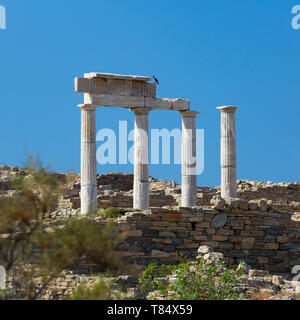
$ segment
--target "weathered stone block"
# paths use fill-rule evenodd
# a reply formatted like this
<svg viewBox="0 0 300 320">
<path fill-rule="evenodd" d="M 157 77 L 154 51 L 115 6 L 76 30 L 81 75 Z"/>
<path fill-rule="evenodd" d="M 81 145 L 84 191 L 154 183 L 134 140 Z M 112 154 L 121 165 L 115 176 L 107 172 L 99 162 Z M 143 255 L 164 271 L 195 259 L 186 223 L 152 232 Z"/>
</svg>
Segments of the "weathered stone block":
<svg viewBox="0 0 300 320">
<path fill-rule="evenodd" d="M 279 244 L 277 243 L 267 243 L 264 245 L 264 249 L 271 250 L 277 250 L 279 248 Z"/>
<path fill-rule="evenodd" d="M 166 237 L 172 237 L 170 238 L 176 237 L 175 233 L 173 232 L 160 231 L 159 234 L 159 236 Z"/>
<path fill-rule="evenodd" d="M 218 248 L 219 246 L 219 242 L 213 241 L 209 241 L 201 243 L 201 245 L 205 245 L 212 248 Z"/>
<path fill-rule="evenodd" d="M 174 221 L 176 222 L 181 220 L 181 214 L 179 213 L 174 213 L 170 214 L 166 214 L 163 218 L 163 220 L 168 221 Z"/>
<path fill-rule="evenodd" d="M 265 217 L 263 220 L 263 225 L 268 226 L 272 226 L 276 227 L 280 225 L 279 221 L 277 220 L 279 219 L 269 217 Z"/>
<path fill-rule="evenodd" d="M 227 222 L 227 215 L 226 213 L 222 213 L 220 214 L 215 216 L 213 219 L 211 224 L 213 228 L 220 228 L 224 226 Z"/>
<path fill-rule="evenodd" d="M 212 241 L 216 241 L 223 242 L 228 240 L 228 237 L 227 236 L 213 235 L 212 237 Z"/>
<path fill-rule="evenodd" d="M 210 235 L 214 235 L 216 232 L 215 228 L 207 228 L 206 231 L 206 233 Z"/>
<path fill-rule="evenodd" d="M 181 238 L 174 238 L 173 237 L 172 242 L 174 245 L 183 244 L 184 242 L 185 241 Z"/>
<path fill-rule="evenodd" d="M 225 201 L 220 195 L 217 195 L 215 196 L 211 199 L 210 204 L 212 205 L 213 209 L 219 210 L 223 210 L 226 206 L 226 202 Z"/>
<path fill-rule="evenodd" d="M 245 249 L 251 249 L 253 246 L 255 239 L 256 238 L 245 238 L 247 239 L 243 239 L 241 243 L 241 247 Z"/>
<path fill-rule="evenodd" d="M 137 230 L 129 230 L 124 232 L 126 237 L 139 237 L 143 235 L 143 231 L 139 229 Z"/>
<path fill-rule="evenodd" d="M 157 257 L 159 258 L 164 257 L 168 257 L 169 255 L 169 253 L 164 251 L 156 250 L 152 250 L 151 252 L 151 256 L 153 257 Z"/>
</svg>

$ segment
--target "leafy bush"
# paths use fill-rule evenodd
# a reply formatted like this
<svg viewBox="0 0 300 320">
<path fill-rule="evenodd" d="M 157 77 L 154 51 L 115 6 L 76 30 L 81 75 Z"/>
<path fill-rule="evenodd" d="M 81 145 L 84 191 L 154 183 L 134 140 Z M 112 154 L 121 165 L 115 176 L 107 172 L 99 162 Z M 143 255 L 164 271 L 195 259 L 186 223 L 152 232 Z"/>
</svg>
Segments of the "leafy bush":
<svg viewBox="0 0 300 320">
<path fill-rule="evenodd" d="M 115 269 L 120 266 L 119 259 L 113 251 L 121 238 L 110 225 L 104 226 L 88 217 L 72 218 L 59 223 L 47 220 L 48 214 L 57 208 L 58 199 L 63 194 L 64 186 L 57 176 L 39 164 L 35 164 L 26 168 L 27 176 L 17 176 L 10 181 L 10 187 L 16 191 L 12 197 L 5 197 L 0 200 L 0 264 L 5 267 L 7 275 L 11 279 L 10 288 L 1 293 L 3 299 L 37 299 L 44 291 L 48 284 L 64 270 L 70 268 L 77 267 L 83 260 L 95 265 L 108 269 Z M 39 277 L 39 283 L 34 282 Z"/>
<path fill-rule="evenodd" d="M 237 291 L 234 287 L 238 284 L 243 273 L 242 263 L 235 270 L 227 269 L 223 261 L 221 261 L 215 265 L 205 265 L 204 260 L 200 260 L 197 264 L 193 264 L 188 260 L 184 262 L 176 265 L 164 265 L 150 264 L 145 270 L 140 280 L 142 292 L 157 290 L 158 293 L 166 299 L 185 300 L 232 300 L 245 299 L 247 296 Z M 175 280 L 171 283 L 164 278 L 174 276 Z"/>
<path fill-rule="evenodd" d="M 121 213 L 117 208 L 111 208 L 113 207 L 109 208 L 108 208 L 104 210 L 103 211 L 100 215 L 105 217 L 108 218 L 117 218 L 123 215 Z"/>
<path fill-rule="evenodd" d="M 61 225 L 54 227 L 51 232 L 41 232 L 35 235 L 33 239 L 33 244 L 37 249 L 37 259 L 41 260 L 39 264 L 48 270 L 60 270 L 74 268 L 80 263 L 83 257 L 86 263 L 92 264 L 109 269 L 116 269 L 121 266 L 119 259 L 114 250 L 122 238 L 114 229 L 113 225 L 108 224 L 102 225 L 97 222 L 86 217 L 70 218 Z"/>
</svg>

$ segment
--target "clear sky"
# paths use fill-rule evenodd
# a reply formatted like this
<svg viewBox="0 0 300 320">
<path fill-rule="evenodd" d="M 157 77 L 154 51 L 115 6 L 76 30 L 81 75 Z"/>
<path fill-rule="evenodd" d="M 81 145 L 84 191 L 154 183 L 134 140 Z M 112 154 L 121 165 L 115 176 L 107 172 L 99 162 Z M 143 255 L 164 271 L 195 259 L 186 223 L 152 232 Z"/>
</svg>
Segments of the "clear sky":
<svg viewBox="0 0 300 320">
<path fill-rule="evenodd" d="M 205 129 L 205 170 L 198 178 L 198 185 L 214 186 L 220 184 L 220 115 L 216 107 L 220 105 L 237 105 L 236 119 L 237 135 L 237 179 L 269 181 L 300 181 L 300 141 L 299 137 L 300 101 L 300 30 L 294 30 L 291 25 L 293 5 L 300 5 L 300 1 L 274 0 L 190 0 L 186 1 L 168 0 L 75 0 L 53 1 L 29 0 L 0 0 L 0 5 L 6 6 L 7 30 L 0 30 L 0 95 L 1 117 L 0 133 L 1 139 L 0 164 L 21 165 L 25 157 L 25 151 L 40 155 L 45 164 L 51 162 L 55 171 L 62 172 L 73 170 L 80 172 L 80 111 L 76 105 L 83 102 L 83 95 L 74 93 L 73 78 L 88 72 L 101 72 L 157 76 L 160 82 L 157 96 L 187 98 L 191 100 L 191 108 L 201 112 L 197 119 L 197 128 Z M 97 109 L 97 129 L 105 128 L 118 129 L 118 120 L 127 120 L 130 130 L 133 126 L 133 113 L 125 109 L 101 108 Z M 181 128 L 181 118 L 178 112 L 162 111 L 152 111 L 149 118 L 150 128 Z M 151 165 L 149 175 L 180 182 L 180 165 Z M 115 172 L 133 172 L 132 165 L 98 165 L 98 173 Z"/>
</svg>

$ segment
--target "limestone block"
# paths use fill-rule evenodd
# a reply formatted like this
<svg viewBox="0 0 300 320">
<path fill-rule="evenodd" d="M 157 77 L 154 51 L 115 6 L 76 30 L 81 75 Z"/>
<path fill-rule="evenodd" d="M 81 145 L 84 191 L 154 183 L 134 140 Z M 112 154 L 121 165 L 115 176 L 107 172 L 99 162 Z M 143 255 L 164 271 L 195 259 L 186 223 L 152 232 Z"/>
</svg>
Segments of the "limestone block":
<svg viewBox="0 0 300 320">
<path fill-rule="evenodd" d="M 258 204 L 259 210 L 263 211 L 267 211 L 267 201 L 263 199 L 260 199 L 258 202 Z"/>
<path fill-rule="evenodd" d="M 164 251 L 157 250 L 153 250 L 151 251 L 151 255 L 152 257 L 156 257 L 160 258 L 162 257 L 164 258 L 169 256 L 169 253 Z"/>
<path fill-rule="evenodd" d="M 277 236 L 277 238 L 276 238 L 278 243 L 287 243 L 289 240 L 290 239 L 286 236 Z"/>
<path fill-rule="evenodd" d="M 210 252 L 214 252 L 213 251 L 209 246 L 205 245 L 204 246 L 200 246 L 198 249 L 198 253 L 202 254 L 206 254 Z"/>
<path fill-rule="evenodd" d="M 227 215 L 226 213 L 222 213 L 220 214 L 215 216 L 212 221 L 212 227 L 216 228 L 220 228 L 224 226 L 227 222 Z"/>
<path fill-rule="evenodd" d="M 279 244 L 277 243 L 267 243 L 264 245 L 264 249 L 269 250 L 277 250 L 279 248 Z"/>
<path fill-rule="evenodd" d="M 247 239 L 243 239 L 241 243 L 241 247 L 245 249 L 251 249 L 253 246 L 255 239 L 256 238 L 245 238 Z"/>
<path fill-rule="evenodd" d="M 226 206 L 226 203 L 224 199 L 219 195 L 215 195 L 210 201 L 211 206 L 212 204 L 213 209 L 219 210 L 223 210 Z"/>
<path fill-rule="evenodd" d="M 223 242 L 228 240 L 228 237 L 227 236 L 213 235 L 212 237 L 212 241 L 216 241 Z"/>
<path fill-rule="evenodd" d="M 124 232 L 125 236 L 128 237 L 141 237 L 143 235 L 143 231 L 139 229 L 137 230 L 129 230 Z"/>
</svg>

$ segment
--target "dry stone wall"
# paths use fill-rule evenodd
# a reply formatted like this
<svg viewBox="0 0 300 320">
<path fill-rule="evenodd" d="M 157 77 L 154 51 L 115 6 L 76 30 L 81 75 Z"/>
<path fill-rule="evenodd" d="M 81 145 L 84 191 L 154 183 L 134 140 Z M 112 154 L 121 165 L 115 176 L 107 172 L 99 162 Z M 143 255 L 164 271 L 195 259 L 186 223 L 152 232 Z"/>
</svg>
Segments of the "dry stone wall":
<svg viewBox="0 0 300 320">
<path fill-rule="evenodd" d="M 237 185 L 238 189 L 238 197 L 247 201 L 264 199 L 268 200 L 272 200 L 274 209 L 282 211 L 294 211 L 296 205 L 295 202 L 300 203 L 300 182 L 290 183 L 281 183 L 263 182 L 243 180 L 239 180 Z M 210 202 L 213 197 L 220 194 L 220 187 L 211 188 L 203 187 L 198 187 L 198 205 L 210 205 Z"/>
<path fill-rule="evenodd" d="M 150 202 L 151 210 L 146 212 L 132 211 L 132 194 L 133 174 L 112 173 L 105 175 L 97 175 L 97 190 L 98 204 L 100 208 L 115 207 L 123 208 L 122 212 L 131 211 L 118 220 L 118 228 L 126 233 L 126 237 L 119 249 L 121 255 L 126 257 L 139 269 L 151 262 L 168 263 L 175 263 L 179 261 L 180 254 L 190 257 L 195 257 L 199 246 L 206 245 L 223 254 L 228 261 L 232 263 L 242 259 L 254 268 L 283 272 L 290 271 L 292 266 L 300 263 L 300 234 L 299 230 L 300 212 L 300 183 L 265 183 L 253 181 L 238 181 L 238 195 L 241 199 L 234 199 L 229 203 L 224 203 L 218 197 L 221 188 L 198 187 L 198 207 L 189 209 L 179 207 L 181 187 L 173 181 L 167 181 L 150 178 Z M 52 216 L 71 216 L 79 214 L 80 200 L 80 178 L 78 174 L 76 180 L 69 186 L 67 192 L 61 200 L 59 210 Z M 0 166 L 0 196 L 10 196 L 15 190 L 9 190 L 8 179 L 15 174 L 27 175 L 26 169 L 16 167 Z M 66 175 L 62 174 L 56 174 L 62 181 L 66 180 Z"/>
<path fill-rule="evenodd" d="M 179 207 L 170 209 L 158 208 L 153 208 L 148 212 L 130 212 L 118 220 L 118 228 L 126 233 L 126 237 L 120 248 L 120 254 L 128 258 L 136 267 L 141 269 L 150 262 L 165 263 L 179 263 L 181 254 L 190 258 L 196 258 L 199 246 L 207 245 L 215 250 L 224 254 L 225 260 L 229 263 L 235 263 L 242 259 L 253 268 L 262 269 L 274 272 L 289 272 L 293 266 L 300 263 L 300 221 L 296 221 L 292 213 L 274 211 L 272 207 L 267 207 L 267 201 L 262 201 L 255 205 L 251 202 L 237 200 L 221 209 L 203 208 L 188 209 Z"/>
</svg>

